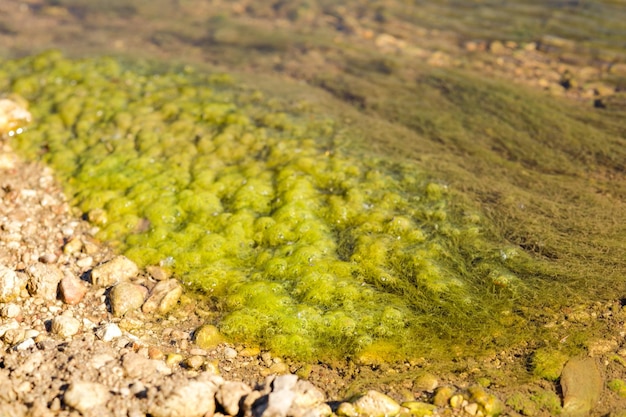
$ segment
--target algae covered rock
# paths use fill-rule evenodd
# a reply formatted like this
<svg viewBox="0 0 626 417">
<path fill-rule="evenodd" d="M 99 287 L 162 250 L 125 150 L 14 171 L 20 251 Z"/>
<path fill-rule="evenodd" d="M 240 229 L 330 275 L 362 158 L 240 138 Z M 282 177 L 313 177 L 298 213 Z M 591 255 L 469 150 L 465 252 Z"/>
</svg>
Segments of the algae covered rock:
<svg viewBox="0 0 626 417">
<path fill-rule="evenodd" d="M 215 347 L 226 340 L 224 337 L 216 326 L 210 324 L 206 324 L 201 326 L 194 332 L 193 339 L 198 346 L 203 349 L 210 349 Z"/>
</svg>

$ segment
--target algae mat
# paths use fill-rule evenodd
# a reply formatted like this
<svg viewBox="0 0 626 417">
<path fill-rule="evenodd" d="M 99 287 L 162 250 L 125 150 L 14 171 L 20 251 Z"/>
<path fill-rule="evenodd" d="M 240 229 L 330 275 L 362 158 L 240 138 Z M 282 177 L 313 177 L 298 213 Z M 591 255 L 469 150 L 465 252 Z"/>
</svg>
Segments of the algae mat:
<svg viewBox="0 0 626 417">
<path fill-rule="evenodd" d="M 188 67 L 165 71 L 146 65 L 130 65 L 111 59 L 68 60 L 55 52 L 3 63 L 3 89 L 29 99 L 35 123 L 15 139 L 16 146 L 30 158 L 41 158 L 55 168 L 74 204 L 100 229 L 99 236 L 142 265 L 158 264 L 169 268 L 182 280 L 211 300 L 219 330 L 232 340 L 259 344 L 278 354 L 300 359 L 352 357 L 367 363 L 473 351 L 477 340 L 490 340 L 489 346 L 507 345 L 519 338 L 506 329 L 526 321 L 510 309 L 530 288 L 523 282 L 534 264 L 525 252 L 492 238 L 489 225 L 479 212 L 462 207 L 444 184 L 438 183 L 414 166 L 364 155 L 354 155 L 344 149 L 352 134 L 328 117 L 313 111 L 309 102 L 284 103 L 238 84 L 229 75 L 196 73 Z"/>
</svg>

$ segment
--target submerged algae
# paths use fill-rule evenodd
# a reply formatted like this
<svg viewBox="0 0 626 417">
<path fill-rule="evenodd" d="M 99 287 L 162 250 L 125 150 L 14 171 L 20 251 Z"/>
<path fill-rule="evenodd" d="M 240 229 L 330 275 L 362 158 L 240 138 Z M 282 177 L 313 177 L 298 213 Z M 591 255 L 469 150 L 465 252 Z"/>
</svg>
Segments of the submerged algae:
<svg viewBox="0 0 626 417">
<path fill-rule="evenodd" d="M 511 305 L 525 287 L 514 271 L 526 255 L 491 242 L 480 216 L 450 208 L 451 197 L 445 185 L 430 180 L 414 166 L 349 155 L 333 146 L 343 133 L 334 121 L 265 99 L 261 93 L 237 86 L 228 76 L 198 74 L 187 68 L 176 71 L 158 71 L 148 67 L 128 66 L 109 58 L 72 61 L 54 52 L 4 63 L 0 69 L 5 81 L 0 87 L 29 99 L 35 123 L 15 144 L 29 157 L 40 157 L 56 169 L 73 201 L 100 229 L 99 236 L 142 265 L 159 264 L 170 267 L 180 279 L 205 293 L 220 312 L 219 330 L 230 339 L 261 344 L 278 354 L 307 359 L 353 356 L 364 362 L 377 362 L 440 353 L 456 347 L 455 353 L 472 348 L 478 338 L 496 344 L 510 342 L 516 335 L 503 329 L 522 320 L 511 313 Z"/>
</svg>

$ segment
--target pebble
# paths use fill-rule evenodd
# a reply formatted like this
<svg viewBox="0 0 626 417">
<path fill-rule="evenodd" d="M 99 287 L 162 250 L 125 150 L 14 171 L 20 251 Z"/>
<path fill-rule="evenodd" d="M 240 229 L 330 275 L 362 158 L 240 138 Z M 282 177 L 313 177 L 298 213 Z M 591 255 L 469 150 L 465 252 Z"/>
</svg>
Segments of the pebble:
<svg viewBox="0 0 626 417">
<path fill-rule="evenodd" d="M 123 334 L 121 330 L 117 324 L 113 323 L 107 323 L 100 327 L 96 331 L 96 336 L 100 339 L 105 342 L 109 342 L 113 340 L 122 336 Z"/>
<path fill-rule="evenodd" d="M 77 319 L 73 317 L 64 315 L 60 315 L 55 317 L 52 321 L 51 328 L 52 333 L 56 334 L 63 338 L 67 338 L 73 336 L 78 333 L 81 325 L 81 322 Z"/>
<path fill-rule="evenodd" d="M 205 356 L 193 355 L 189 357 L 184 361 L 185 366 L 189 368 L 190 369 L 198 369 L 203 365 L 205 361 Z"/>
<path fill-rule="evenodd" d="M 390 397 L 375 390 L 370 390 L 355 399 L 351 401 L 355 410 L 359 416 L 380 417 L 393 416 L 398 414 L 401 410 L 401 406 L 394 400 Z"/>
<path fill-rule="evenodd" d="M 174 279 L 168 279 L 170 280 L 159 281 L 150 292 L 149 296 L 143 305 L 142 310 L 145 313 L 154 313 L 156 312 L 163 315 L 172 310 L 177 304 L 182 294 L 182 287 L 178 281 Z"/>
<path fill-rule="evenodd" d="M 6 267 L 7 266 L 0 265 L 0 302 L 8 302 L 12 301 L 19 296 L 21 290 L 19 283 L 19 279 L 16 272 Z"/>
<path fill-rule="evenodd" d="M 316 415 L 321 416 L 331 415 L 332 411 L 329 405 L 325 403 L 325 396 L 322 391 L 306 380 L 298 380 L 294 387 L 295 397 L 288 414 L 294 417 L 300 417 Z"/>
<path fill-rule="evenodd" d="M 131 311 L 140 308 L 144 302 L 145 296 L 147 289 L 143 286 L 127 282 L 121 282 L 114 286 L 110 293 L 109 297 L 112 313 L 116 317 L 120 317 Z"/>
<path fill-rule="evenodd" d="M 211 349 L 215 347 L 226 340 L 224 338 L 221 334 L 216 326 L 208 324 L 205 324 L 198 328 L 194 333 L 194 341 L 200 348 L 205 349 Z"/>
<path fill-rule="evenodd" d="M 83 298 L 87 292 L 87 288 L 80 279 L 72 274 L 65 274 L 65 275 L 59 284 L 59 291 L 62 299 L 66 304 L 73 305 L 78 304 Z"/>
<path fill-rule="evenodd" d="M 158 361 L 146 358 L 134 352 L 131 352 L 124 355 L 122 359 L 122 366 L 126 375 L 130 378 L 139 379 L 146 378 L 157 372 L 157 365 Z"/>
<path fill-rule="evenodd" d="M 224 357 L 228 359 L 234 359 L 238 356 L 238 352 L 233 348 L 229 347 L 225 347 L 224 350 Z"/>
<path fill-rule="evenodd" d="M 596 361 L 592 358 L 572 358 L 567 362 L 562 371 L 560 378 L 560 382 L 563 394 L 563 411 L 561 415 L 565 417 L 583 417 L 589 415 L 598 401 L 600 397 L 604 384 L 603 378 L 601 374 Z"/>
<path fill-rule="evenodd" d="M 165 394 L 160 392 L 155 401 L 150 407 L 149 412 L 153 417 L 202 417 L 206 415 L 213 415 L 215 408 L 215 404 L 214 395 L 217 389 L 217 385 L 210 380 L 192 380 L 177 386 L 170 392 Z"/>
<path fill-rule="evenodd" d="M 57 297 L 57 291 L 59 283 L 64 277 L 63 273 L 57 266 L 40 263 L 31 264 L 27 269 L 28 278 L 27 289 L 31 295 L 40 297 L 46 300 L 55 300 Z"/>
<path fill-rule="evenodd" d="M 354 405 L 348 402 L 344 402 L 340 403 L 336 411 L 337 416 L 352 417 L 359 417 L 359 415 L 354 406 Z"/>
<path fill-rule="evenodd" d="M 84 270 L 91 267 L 93 265 L 94 261 L 92 257 L 91 256 L 87 256 L 85 257 L 77 260 L 75 264 Z"/>
<path fill-rule="evenodd" d="M 13 346 L 22 342 L 25 338 L 25 330 L 20 327 L 16 328 L 10 329 L 4 333 L 3 337 L 3 341 L 9 345 Z"/>
<path fill-rule="evenodd" d="M 423 391 L 432 392 L 438 387 L 439 383 L 437 377 L 430 373 L 426 373 L 421 375 L 414 381 L 413 385 L 413 389 L 417 391 Z"/>
<path fill-rule="evenodd" d="M 146 270 L 150 275 L 151 277 L 158 281 L 162 281 L 167 280 L 170 276 L 170 274 L 166 270 L 159 266 L 153 266 L 155 265 L 151 266 L 146 266 Z"/>
<path fill-rule="evenodd" d="M 5 304 L 0 310 L 0 314 L 5 318 L 14 318 L 19 316 L 21 312 L 21 308 L 18 304 L 8 303 L 10 304 Z"/>
<path fill-rule="evenodd" d="M 473 386 L 468 389 L 469 399 L 472 402 L 477 403 L 478 409 L 487 417 L 500 415 L 504 410 L 504 404 L 495 395 L 488 393 L 482 386 Z M 465 407 L 467 404 L 463 404 Z"/>
<path fill-rule="evenodd" d="M 100 383 L 82 382 L 73 382 L 69 387 L 63 397 L 64 403 L 73 408 L 86 415 L 94 408 L 106 404 L 110 397 L 109 389 Z"/>
<path fill-rule="evenodd" d="M 129 259 L 120 255 L 105 263 L 93 268 L 91 275 L 91 279 L 93 284 L 100 287 L 108 287 L 116 284 L 119 282 L 129 281 L 131 279 L 136 277 L 139 271 L 137 265 Z"/>
<path fill-rule="evenodd" d="M 23 351 L 28 350 L 35 347 L 37 345 L 36 344 L 33 338 L 27 338 L 17 345 L 16 344 L 15 349 L 18 351 Z"/>
<path fill-rule="evenodd" d="M 217 401 L 228 414 L 233 416 L 238 415 L 242 398 L 249 394 L 252 390 L 247 384 L 237 381 L 229 381 L 219 386 L 215 397 Z"/>
<path fill-rule="evenodd" d="M 71 239 L 67 242 L 63 248 L 63 252 L 68 255 L 71 255 L 79 253 L 82 249 L 83 248 L 83 244 L 80 238 L 75 237 Z"/>
</svg>

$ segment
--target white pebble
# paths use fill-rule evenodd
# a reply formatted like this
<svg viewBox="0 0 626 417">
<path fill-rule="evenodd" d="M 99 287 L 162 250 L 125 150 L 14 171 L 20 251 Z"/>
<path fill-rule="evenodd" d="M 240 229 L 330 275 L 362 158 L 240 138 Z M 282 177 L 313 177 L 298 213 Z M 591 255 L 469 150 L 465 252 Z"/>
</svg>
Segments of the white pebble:
<svg viewBox="0 0 626 417">
<path fill-rule="evenodd" d="M 63 338 L 71 337 L 78 333 L 81 324 L 80 321 L 73 317 L 62 315 L 63 316 L 58 316 L 53 319 L 51 327 L 52 332 L 58 335 Z"/>
<path fill-rule="evenodd" d="M 122 332 L 118 325 L 114 323 L 109 323 L 100 327 L 96 332 L 96 336 L 100 339 L 106 342 L 112 341 L 113 339 L 118 338 L 122 336 Z"/>
</svg>

